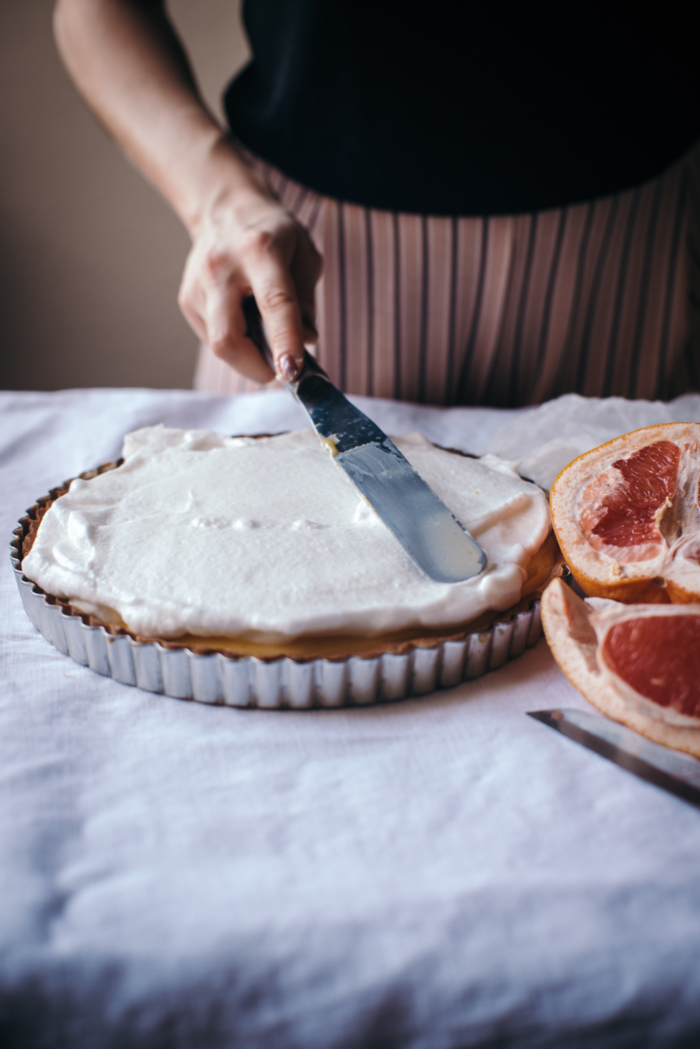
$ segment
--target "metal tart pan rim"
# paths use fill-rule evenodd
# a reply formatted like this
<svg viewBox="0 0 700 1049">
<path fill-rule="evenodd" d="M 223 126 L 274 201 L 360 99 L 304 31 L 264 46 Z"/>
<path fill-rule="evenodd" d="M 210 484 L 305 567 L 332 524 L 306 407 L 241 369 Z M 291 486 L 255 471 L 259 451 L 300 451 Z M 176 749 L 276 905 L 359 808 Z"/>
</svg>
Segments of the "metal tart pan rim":
<svg viewBox="0 0 700 1049">
<path fill-rule="evenodd" d="M 476 679 L 491 670 L 495 670 L 536 644 L 542 635 L 539 600 L 534 598 L 531 607 L 485 629 L 468 634 L 461 640 L 443 640 L 430 647 L 417 646 L 402 654 L 386 653 L 374 657 L 350 656 L 343 660 L 239 657 L 220 652 L 203 654 L 184 648 L 171 648 L 157 642 L 139 642 L 126 633 L 114 634 L 65 609 L 57 600 L 24 576 L 21 568 L 22 544 L 35 512 L 64 486 L 59 486 L 33 505 L 16 525 L 11 543 L 11 561 L 20 596 L 29 619 L 46 640 L 74 661 L 116 681 L 175 698 L 243 708 L 295 710 L 365 706 L 419 696 Z M 112 463 L 78 476 L 86 480 L 117 465 Z"/>
</svg>

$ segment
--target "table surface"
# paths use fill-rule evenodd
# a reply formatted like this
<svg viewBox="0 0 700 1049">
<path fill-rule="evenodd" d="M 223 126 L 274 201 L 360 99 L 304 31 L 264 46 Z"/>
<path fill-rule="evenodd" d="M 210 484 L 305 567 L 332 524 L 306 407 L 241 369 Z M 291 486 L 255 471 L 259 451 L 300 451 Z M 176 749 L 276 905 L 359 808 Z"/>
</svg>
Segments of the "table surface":
<svg viewBox="0 0 700 1049">
<path fill-rule="evenodd" d="M 587 705 L 555 666 L 544 641 L 501 670 L 447 692 L 373 709 L 297 712 L 244 711 L 178 701 L 105 680 L 61 655 L 33 629 L 22 609 L 6 557 L 0 572 L 0 793 L 0 1042 L 6 1049 L 63 1046 L 73 1049 L 200 1047 L 461 1049 L 468 1046 L 691 1047 L 700 1042 L 700 813 L 524 716 L 529 709 Z M 0 468 L 3 480 L 2 523 L 7 539 L 23 510 L 58 481 L 117 456 L 124 432 L 152 423 L 243 432 L 272 432 L 305 424 L 298 408 L 283 391 L 227 399 L 181 391 L 85 390 L 0 394 Z M 700 417 L 700 396 L 664 405 L 568 398 L 536 410 L 435 409 L 356 399 L 385 429 L 396 434 L 418 429 L 443 445 L 526 456 L 529 476 L 550 477 L 557 458 L 648 421 Z"/>
</svg>

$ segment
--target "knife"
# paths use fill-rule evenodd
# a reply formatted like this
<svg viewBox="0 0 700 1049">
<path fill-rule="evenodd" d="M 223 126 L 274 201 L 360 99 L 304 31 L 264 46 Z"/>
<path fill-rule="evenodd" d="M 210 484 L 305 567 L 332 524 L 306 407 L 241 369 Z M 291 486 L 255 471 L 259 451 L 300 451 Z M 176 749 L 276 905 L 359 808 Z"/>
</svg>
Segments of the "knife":
<svg viewBox="0 0 700 1049">
<path fill-rule="evenodd" d="M 457 583 L 478 576 L 486 567 L 487 555 L 379 427 L 347 400 L 310 354 L 306 353 L 304 366 L 295 381 L 284 383 L 307 412 L 321 441 L 331 453 L 335 464 L 341 468 L 391 531 L 420 570 L 436 582 Z M 274 370 L 272 354 L 266 336 L 264 325 L 254 298 L 248 297 L 243 303 L 248 335 Z"/>
<path fill-rule="evenodd" d="M 578 709 L 554 709 L 527 712 L 529 716 L 538 720 L 644 780 L 678 797 L 700 809 L 700 762 L 689 755 L 669 749 L 648 740 L 622 725 Z"/>
</svg>

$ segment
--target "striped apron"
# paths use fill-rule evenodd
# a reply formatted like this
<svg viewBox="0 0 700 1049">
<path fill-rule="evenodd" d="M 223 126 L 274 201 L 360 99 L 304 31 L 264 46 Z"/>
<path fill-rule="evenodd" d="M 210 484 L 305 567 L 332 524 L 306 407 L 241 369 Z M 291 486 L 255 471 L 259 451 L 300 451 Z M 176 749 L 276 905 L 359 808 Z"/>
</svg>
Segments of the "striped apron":
<svg viewBox="0 0 700 1049">
<path fill-rule="evenodd" d="M 567 207 L 511 216 L 444 218 L 375 210 L 317 195 L 256 158 L 250 158 L 288 211 L 307 228 L 324 260 L 324 273 L 317 290 L 319 343 L 315 353 L 332 380 L 346 392 L 438 405 L 482 405 L 513 407 L 539 403 L 570 391 L 586 395 L 667 400 L 700 386 L 700 150 L 697 146 L 657 178 L 619 194 Z M 195 374 L 195 389 L 221 393 L 246 392 L 260 387 L 236 374 L 203 345 Z"/>
</svg>

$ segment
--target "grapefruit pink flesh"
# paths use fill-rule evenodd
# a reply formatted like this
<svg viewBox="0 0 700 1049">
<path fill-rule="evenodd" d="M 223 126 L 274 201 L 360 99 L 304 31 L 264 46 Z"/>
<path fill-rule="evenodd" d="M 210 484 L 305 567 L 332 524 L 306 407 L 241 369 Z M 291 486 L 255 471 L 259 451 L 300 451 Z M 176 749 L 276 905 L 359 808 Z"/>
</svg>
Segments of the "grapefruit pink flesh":
<svg viewBox="0 0 700 1049">
<path fill-rule="evenodd" d="M 601 651 L 602 659 L 609 668 L 638 693 L 659 706 L 669 707 L 686 716 L 700 717 L 700 615 L 655 616 L 627 619 L 613 625 L 606 634 Z"/>
<path fill-rule="evenodd" d="M 597 550 L 613 547 L 618 549 L 637 547 L 619 560 L 644 560 L 654 556 L 661 539 L 657 521 L 658 511 L 674 496 L 682 450 L 672 441 L 662 440 L 643 447 L 627 458 L 618 460 L 584 492 L 579 510 L 580 525 L 590 545 Z"/>
</svg>

